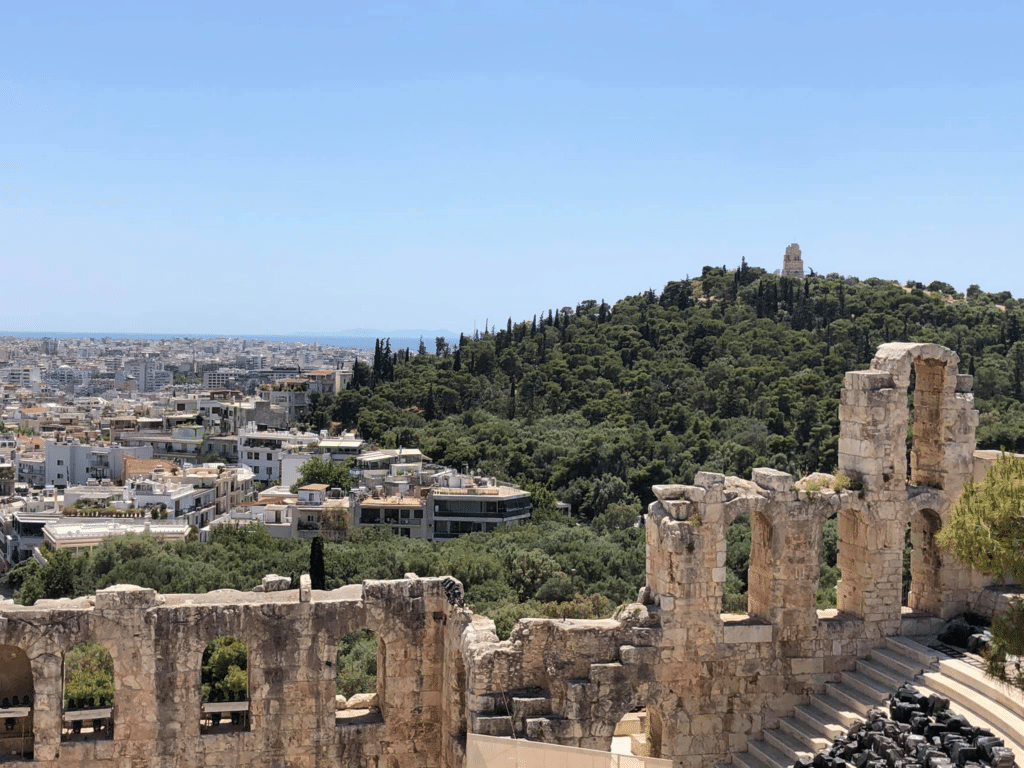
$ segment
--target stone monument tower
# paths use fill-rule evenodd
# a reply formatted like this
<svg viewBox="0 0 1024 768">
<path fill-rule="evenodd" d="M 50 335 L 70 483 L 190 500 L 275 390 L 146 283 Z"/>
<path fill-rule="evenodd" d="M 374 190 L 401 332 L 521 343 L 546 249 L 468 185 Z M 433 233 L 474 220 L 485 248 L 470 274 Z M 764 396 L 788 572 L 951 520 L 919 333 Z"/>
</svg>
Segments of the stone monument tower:
<svg viewBox="0 0 1024 768">
<path fill-rule="evenodd" d="M 804 269 L 801 252 L 798 243 L 793 243 L 786 248 L 783 265 L 781 272 L 781 277 L 800 278 L 804 277 Z"/>
</svg>

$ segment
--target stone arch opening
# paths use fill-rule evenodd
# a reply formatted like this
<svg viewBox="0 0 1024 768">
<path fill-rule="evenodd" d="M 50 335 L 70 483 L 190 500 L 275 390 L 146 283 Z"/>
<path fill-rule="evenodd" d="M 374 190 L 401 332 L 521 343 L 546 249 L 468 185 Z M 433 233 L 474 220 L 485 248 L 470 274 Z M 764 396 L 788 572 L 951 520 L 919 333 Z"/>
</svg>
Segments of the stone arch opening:
<svg viewBox="0 0 1024 768">
<path fill-rule="evenodd" d="M 942 455 L 943 433 L 941 421 L 947 362 L 936 358 L 917 357 L 910 368 L 910 382 L 908 386 L 908 425 L 907 448 L 909 465 L 908 482 L 912 485 L 919 485 L 943 488 Z"/>
<path fill-rule="evenodd" d="M 338 644 L 335 655 L 336 725 L 364 724 L 368 722 L 382 721 L 383 688 L 386 649 L 378 634 L 366 627 L 349 633 Z"/>
<path fill-rule="evenodd" d="M 740 512 L 729 525 L 726 532 L 726 578 L 723 585 L 722 612 L 728 614 L 746 614 L 748 610 L 749 579 L 752 543 L 752 526 L 750 513 Z"/>
<path fill-rule="evenodd" d="M 64 654 L 63 707 L 61 741 L 108 740 L 113 738 L 114 676 L 113 660 L 110 651 L 101 644 L 93 642 L 82 642 Z"/>
<path fill-rule="evenodd" d="M 200 730 L 201 734 L 248 731 L 250 726 L 250 711 L 247 643 L 232 635 L 223 635 L 213 640 L 204 650 L 201 665 L 201 695 Z"/>
<path fill-rule="evenodd" d="M 774 527 L 771 520 L 761 512 L 755 511 L 750 514 L 750 549 L 748 570 L 747 613 L 767 621 L 772 619 L 773 605 L 772 584 L 774 572 L 772 543 L 774 534 Z"/>
<path fill-rule="evenodd" d="M 854 508 L 840 509 L 837 518 L 837 544 L 836 563 L 842 577 L 836 582 L 836 607 L 840 613 L 862 617 L 864 612 L 863 597 L 872 587 L 870 576 L 858 564 L 870 562 L 868 547 L 868 524 Z"/>
<path fill-rule="evenodd" d="M 942 526 L 941 518 L 934 510 L 925 508 L 913 513 L 906 526 L 903 566 L 903 579 L 902 604 L 916 613 L 940 615 L 943 591 L 941 581 L 942 560 L 936 538 Z"/>
<path fill-rule="evenodd" d="M 819 576 L 815 594 L 815 606 L 819 611 L 837 608 L 837 585 L 843 575 L 838 561 L 839 551 L 839 537 L 838 532 L 839 516 L 837 512 L 826 519 L 822 526 L 822 531 L 819 561 Z"/>
<path fill-rule="evenodd" d="M 636 707 L 631 711 L 624 714 L 615 725 L 612 740 L 611 751 L 616 754 L 646 756 L 647 747 L 646 742 L 647 718 L 646 708 Z"/>
<path fill-rule="evenodd" d="M 32 759 L 34 751 L 34 705 L 35 699 L 34 680 L 29 659 L 20 647 L 9 645 L 0 645 L 0 760 Z"/>
</svg>

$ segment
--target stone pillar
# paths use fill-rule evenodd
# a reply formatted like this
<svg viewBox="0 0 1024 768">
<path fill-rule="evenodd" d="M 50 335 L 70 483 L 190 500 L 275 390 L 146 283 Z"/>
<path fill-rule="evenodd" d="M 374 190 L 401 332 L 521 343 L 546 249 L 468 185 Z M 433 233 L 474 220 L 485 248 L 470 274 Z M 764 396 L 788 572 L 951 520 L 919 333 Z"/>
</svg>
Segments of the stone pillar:
<svg viewBox="0 0 1024 768">
<path fill-rule="evenodd" d="M 701 641 L 720 642 L 722 630 L 720 617 L 725 578 L 726 532 L 724 502 L 724 475 L 699 472 L 693 486 L 675 485 L 653 486 L 658 500 L 650 506 L 646 527 L 648 587 L 661 610 L 663 627 L 681 632 L 675 639 L 679 645 Z"/>
<path fill-rule="evenodd" d="M 158 730 L 155 657 L 152 651 L 152 624 L 146 621 L 146 611 L 164 601 L 154 590 L 130 585 L 117 585 L 97 592 L 91 622 L 94 638 L 110 651 L 114 669 L 114 731 L 117 742 L 124 755 L 141 764 L 153 760 Z"/>
<path fill-rule="evenodd" d="M 661 693 L 653 706 L 664 715 L 660 734 L 662 758 L 672 758 L 677 766 L 706 766 L 709 756 L 721 761 L 728 752 L 725 720 L 728 693 L 720 689 L 724 678 L 731 676 L 725 652 L 721 607 L 725 574 L 725 516 L 724 475 L 700 472 L 693 486 L 654 486 L 654 491 L 659 500 L 651 505 L 647 519 L 648 586 L 656 603 L 660 608 L 662 631 L 661 663 L 654 668 Z"/>
<path fill-rule="evenodd" d="M 906 483 L 906 434 L 909 415 L 904 391 L 895 387 L 892 374 L 885 371 L 868 370 L 848 372 L 840 396 L 839 416 L 840 420 L 839 467 L 856 484 L 868 491 L 904 488 Z"/>
<path fill-rule="evenodd" d="M 760 486 L 774 493 L 762 511 L 751 512 L 752 541 L 748 582 L 748 611 L 750 615 L 769 622 L 775 627 L 776 639 L 782 641 L 804 636 L 814 631 L 817 621 L 815 597 L 820 571 L 820 553 L 823 522 L 838 508 L 838 497 L 829 488 L 827 492 L 802 492 L 798 495 L 793 489 L 793 477 L 785 473 L 770 469 L 756 468 L 751 479 Z"/>
<path fill-rule="evenodd" d="M 837 607 L 843 613 L 862 619 L 865 624 L 864 633 L 874 638 L 898 633 L 901 611 L 904 528 L 898 500 L 888 498 L 891 494 L 879 493 L 874 500 L 841 509 L 838 519 L 839 552 L 838 563 L 843 575 L 837 587 Z"/>
<path fill-rule="evenodd" d="M 46 652 L 30 656 L 35 691 L 32 712 L 32 725 L 34 732 L 34 760 L 39 761 L 51 761 L 56 759 L 60 746 L 63 705 L 63 657 L 59 654 Z"/>
</svg>

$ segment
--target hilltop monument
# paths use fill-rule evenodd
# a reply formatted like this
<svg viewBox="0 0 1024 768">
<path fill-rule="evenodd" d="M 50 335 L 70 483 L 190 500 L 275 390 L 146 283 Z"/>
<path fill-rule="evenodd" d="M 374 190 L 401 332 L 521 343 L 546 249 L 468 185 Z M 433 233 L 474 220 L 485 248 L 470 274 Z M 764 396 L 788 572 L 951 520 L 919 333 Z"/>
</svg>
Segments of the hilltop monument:
<svg viewBox="0 0 1024 768">
<path fill-rule="evenodd" d="M 781 272 L 781 277 L 800 278 L 804 278 L 804 268 L 800 246 L 796 243 L 792 243 L 785 250 L 783 266 Z"/>
</svg>

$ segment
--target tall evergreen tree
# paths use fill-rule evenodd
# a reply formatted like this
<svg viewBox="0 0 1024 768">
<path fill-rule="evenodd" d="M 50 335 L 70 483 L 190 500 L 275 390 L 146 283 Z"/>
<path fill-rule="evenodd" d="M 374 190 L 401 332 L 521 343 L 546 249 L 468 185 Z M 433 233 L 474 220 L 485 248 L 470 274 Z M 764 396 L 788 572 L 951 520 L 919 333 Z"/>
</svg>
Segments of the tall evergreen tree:
<svg viewBox="0 0 1024 768">
<path fill-rule="evenodd" d="M 310 576 L 313 589 L 322 590 L 326 590 L 326 576 L 324 556 L 324 540 L 322 536 L 317 536 L 311 541 L 310 556 Z"/>
</svg>

